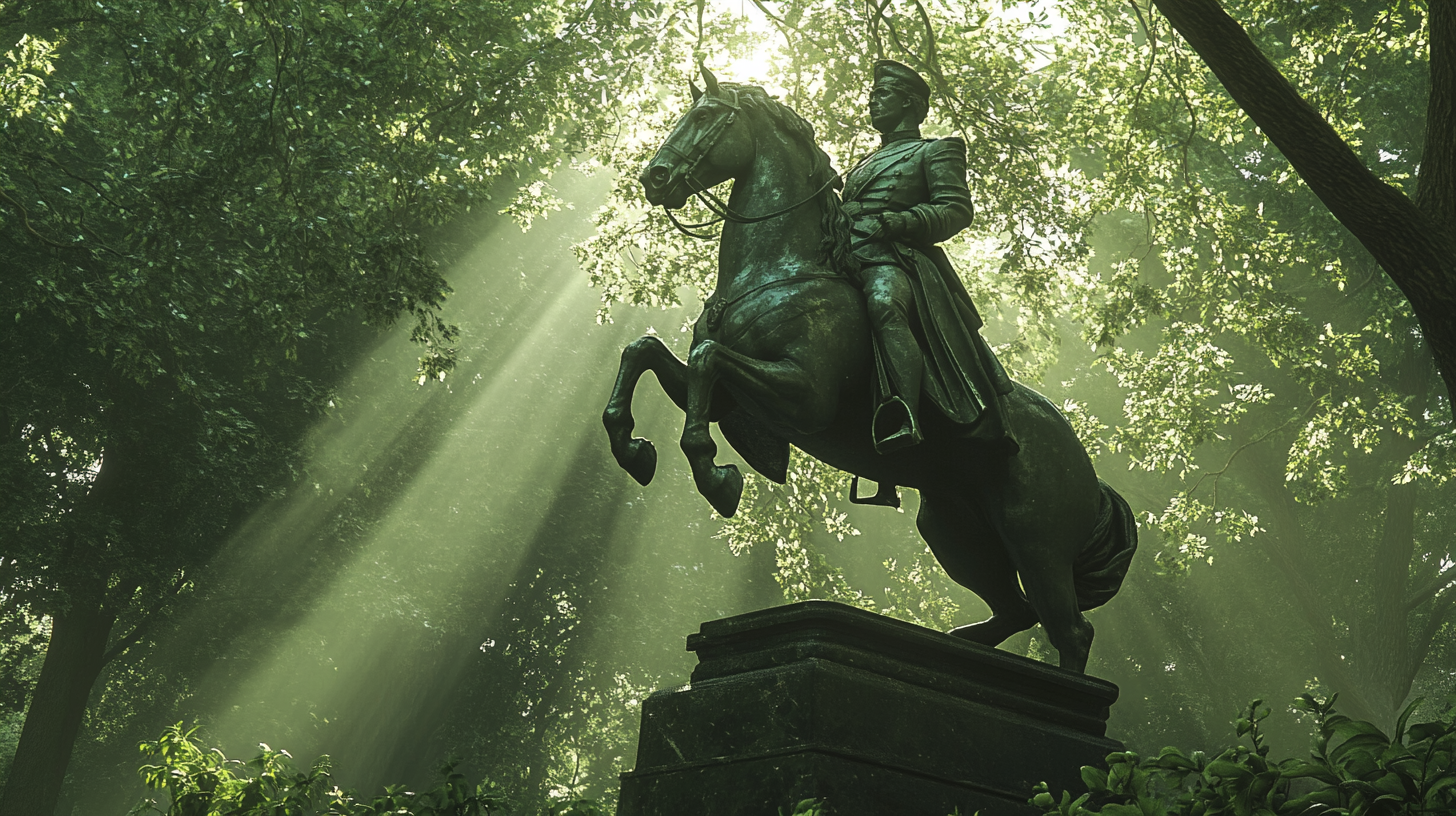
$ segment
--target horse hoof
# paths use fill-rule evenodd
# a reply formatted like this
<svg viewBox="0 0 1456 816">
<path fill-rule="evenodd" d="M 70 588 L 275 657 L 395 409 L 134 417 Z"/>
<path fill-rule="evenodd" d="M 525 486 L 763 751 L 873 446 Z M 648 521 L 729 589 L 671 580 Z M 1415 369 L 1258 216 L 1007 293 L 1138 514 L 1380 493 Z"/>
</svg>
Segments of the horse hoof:
<svg viewBox="0 0 1456 816">
<path fill-rule="evenodd" d="M 1059 652 L 1059 667 L 1068 671 L 1079 674 L 1086 674 L 1087 654 L 1064 656 Z"/>
<path fill-rule="evenodd" d="M 997 646 L 1011 636 L 1031 627 L 1037 622 L 1034 616 L 1012 616 L 994 615 L 987 619 L 976 623 L 954 628 L 948 634 L 969 641 L 992 647 Z"/>
<path fill-rule="evenodd" d="M 648 440 L 640 437 L 631 439 L 628 444 L 626 454 L 618 457 L 618 463 L 625 470 L 641 485 L 646 486 L 651 482 L 654 476 L 657 463 L 657 456 L 654 445 Z"/>
<path fill-rule="evenodd" d="M 953 628 L 947 634 L 970 642 L 993 647 L 1006 639 L 999 632 L 995 632 L 986 625 L 989 621 L 984 621 L 977 623 Z"/>
<path fill-rule="evenodd" d="M 743 476 L 735 465 L 729 464 L 724 466 L 713 468 L 711 483 L 703 493 L 715 510 L 725 518 L 730 518 L 736 513 L 743 491 Z"/>
</svg>

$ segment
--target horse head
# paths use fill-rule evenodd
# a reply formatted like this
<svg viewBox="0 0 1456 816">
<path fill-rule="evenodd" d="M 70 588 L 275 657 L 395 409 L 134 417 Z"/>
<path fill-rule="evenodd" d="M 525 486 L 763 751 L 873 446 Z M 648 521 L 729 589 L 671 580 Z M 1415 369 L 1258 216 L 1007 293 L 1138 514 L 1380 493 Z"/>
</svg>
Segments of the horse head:
<svg viewBox="0 0 1456 816">
<path fill-rule="evenodd" d="M 688 110 L 677 122 L 668 137 L 645 168 L 640 178 L 647 199 L 653 205 L 677 209 L 685 205 L 689 196 L 740 175 L 751 165 L 754 155 L 752 134 L 736 88 L 730 85 L 720 85 L 715 76 L 704 66 L 699 66 L 707 89 L 700 90 L 690 82 L 694 101 Z"/>
</svg>

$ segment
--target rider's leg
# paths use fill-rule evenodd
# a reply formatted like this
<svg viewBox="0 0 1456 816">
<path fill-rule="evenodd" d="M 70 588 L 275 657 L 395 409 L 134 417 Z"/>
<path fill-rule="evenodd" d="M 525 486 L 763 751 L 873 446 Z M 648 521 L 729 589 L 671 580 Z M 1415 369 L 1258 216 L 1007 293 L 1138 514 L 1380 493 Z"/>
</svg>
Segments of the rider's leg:
<svg viewBox="0 0 1456 816">
<path fill-rule="evenodd" d="M 860 273 L 869 319 L 881 345 L 893 387 L 909 412 L 898 429 L 891 429 L 886 437 L 877 441 L 881 449 L 886 451 L 920 442 L 918 411 L 924 368 L 923 354 L 910 326 L 910 319 L 914 306 L 913 292 L 908 276 L 899 267 L 884 265 L 865 268 Z"/>
</svg>

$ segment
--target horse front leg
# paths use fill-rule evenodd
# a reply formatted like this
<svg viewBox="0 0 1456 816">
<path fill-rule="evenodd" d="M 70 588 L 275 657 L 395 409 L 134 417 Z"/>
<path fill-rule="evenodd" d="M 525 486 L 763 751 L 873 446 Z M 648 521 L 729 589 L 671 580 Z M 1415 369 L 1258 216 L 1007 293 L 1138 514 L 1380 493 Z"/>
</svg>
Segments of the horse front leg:
<svg viewBox="0 0 1456 816">
<path fill-rule="evenodd" d="M 828 383 L 815 383 L 806 373 L 803 367 L 793 360 L 767 361 L 749 357 L 713 340 L 703 340 L 691 349 L 687 364 L 687 406 L 681 446 L 690 464 L 698 490 L 722 517 L 732 517 L 737 509 L 743 489 L 743 476 L 734 464 L 719 466 L 714 463 L 717 449 L 709 431 L 711 403 L 715 385 L 725 381 L 751 404 L 790 427 L 809 432 L 823 429 L 833 420 L 839 391 Z"/>
<path fill-rule="evenodd" d="M 612 452 L 619 465 L 644 486 L 650 483 L 655 473 L 657 454 L 651 442 L 644 438 L 630 436 L 635 424 L 631 411 L 631 406 L 636 385 L 643 373 L 650 370 L 656 374 L 662 388 L 679 408 L 686 410 L 687 400 L 688 368 L 657 336 L 645 335 L 624 347 L 617 377 L 612 394 L 603 413 L 603 422 L 610 440 Z"/>
</svg>

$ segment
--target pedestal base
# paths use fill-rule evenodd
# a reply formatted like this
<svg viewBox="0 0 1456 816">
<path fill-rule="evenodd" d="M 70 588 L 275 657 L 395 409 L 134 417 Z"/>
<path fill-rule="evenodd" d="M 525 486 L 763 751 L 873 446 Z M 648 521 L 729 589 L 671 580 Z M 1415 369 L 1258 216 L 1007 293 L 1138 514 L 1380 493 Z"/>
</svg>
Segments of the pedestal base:
<svg viewBox="0 0 1456 816">
<path fill-rule="evenodd" d="M 840 604 L 810 601 L 706 623 L 687 643 L 700 657 L 689 687 L 653 694 L 644 703 L 636 769 L 623 775 L 618 816 L 775 816 L 805 798 L 823 799 L 835 815 L 946 816 L 957 810 L 965 816 L 1034 816 L 1040 811 L 1026 804 L 1034 783 L 1046 780 L 1054 790 L 1075 788 L 1081 765 L 1102 764 L 1105 755 L 1122 747 L 1105 736 L 1107 713 L 1118 692 L 1115 685 Z"/>
</svg>

